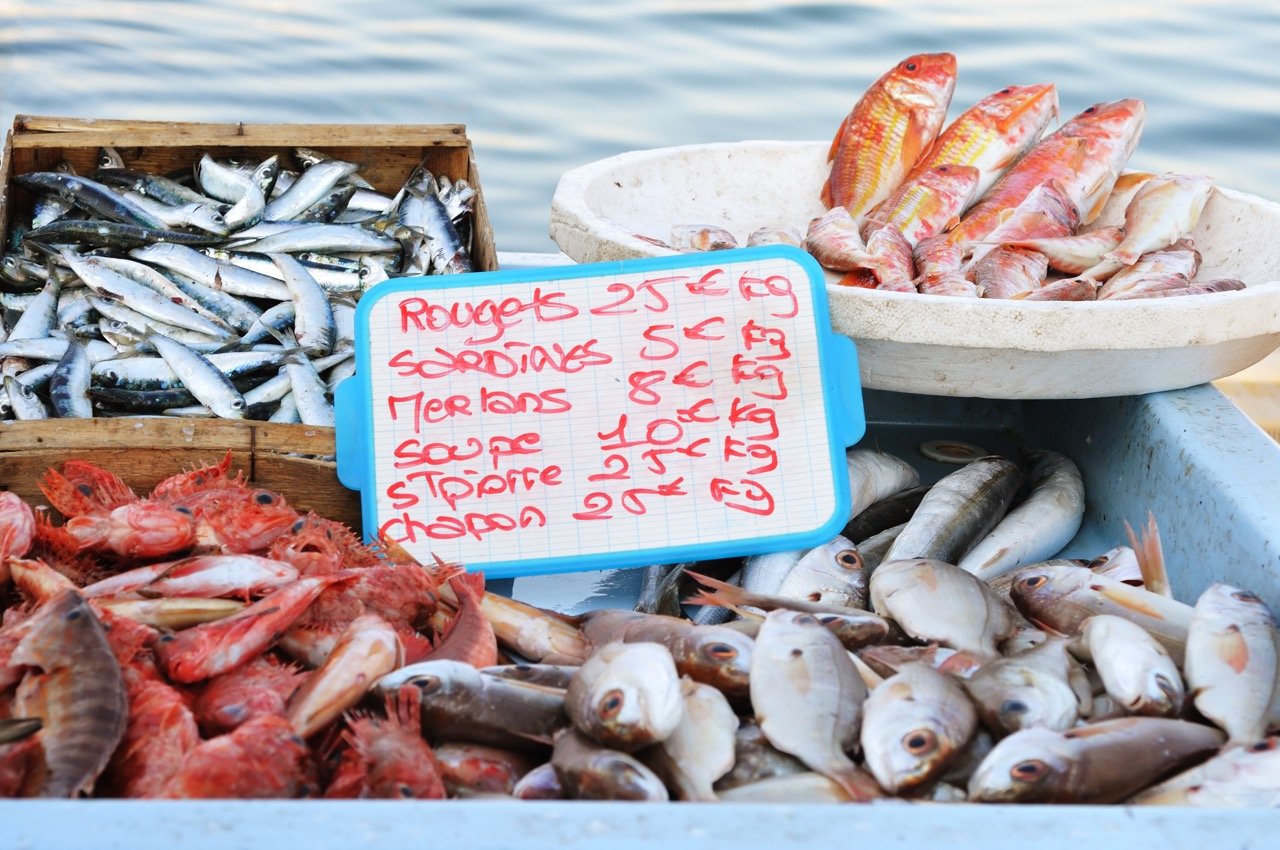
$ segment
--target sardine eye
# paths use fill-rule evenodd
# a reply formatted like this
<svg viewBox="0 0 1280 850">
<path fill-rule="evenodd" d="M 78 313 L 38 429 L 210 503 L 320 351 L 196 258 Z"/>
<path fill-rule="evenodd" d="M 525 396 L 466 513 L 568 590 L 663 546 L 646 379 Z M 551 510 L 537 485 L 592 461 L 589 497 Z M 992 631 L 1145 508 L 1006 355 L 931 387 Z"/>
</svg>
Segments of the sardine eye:
<svg viewBox="0 0 1280 850">
<path fill-rule="evenodd" d="M 1010 771 L 1010 776 L 1017 781 L 1031 783 L 1038 783 L 1049 775 L 1049 766 L 1042 761 L 1035 759 L 1030 759 L 1019 763 L 1013 766 Z"/>
<path fill-rule="evenodd" d="M 1261 598 L 1254 593 L 1248 590 L 1238 590 L 1231 594 L 1236 600 L 1248 603 L 1260 603 L 1262 602 Z"/>
<path fill-rule="evenodd" d="M 1008 699 L 1001 703 L 999 710 L 999 714 L 1003 715 L 1008 714 L 1021 714 L 1027 712 L 1029 707 L 1022 701 L 1015 699 Z"/>
<path fill-rule="evenodd" d="M 623 707 L 625 700 L 623 692 L 617 688 L 608 692 L 602 700 L 599 706 L 599 715 L 602 719 L 609 720 L 617 716 Z"/>
<path fill-rule="evenodd" d="M 734 659 L 738 656 L 738 652 L 736 648 L 728 644 L 721 642 L 716 642 L 705 647 L 704 653 L 708 659 L 715 661 L 725 661 Z"/>
<path fill-rule="evenodd" d="M 835 559 L 837 565 L 847 570 L 857 570 L 863 568 L 863 561 L 859 552 L 855 549 L 848 549 L 840 552 Z"/>
<path fill-rule="evenodd" d="M 1022 580 L 1022 584 L 1029 589 L 1034 589 L 1039 587 L 1046 583 L 1047 577 L 1043 575 L 1034 575 Z"/>
</svg>

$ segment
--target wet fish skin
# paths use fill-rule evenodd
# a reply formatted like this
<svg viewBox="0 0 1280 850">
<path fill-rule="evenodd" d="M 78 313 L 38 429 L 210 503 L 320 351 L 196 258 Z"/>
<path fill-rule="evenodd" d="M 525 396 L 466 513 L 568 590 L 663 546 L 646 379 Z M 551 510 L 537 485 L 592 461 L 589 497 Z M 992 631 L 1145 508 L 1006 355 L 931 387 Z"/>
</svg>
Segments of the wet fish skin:
<svg viewBox="0 0 1280 850">
<path fill-rule="evenodd" d="M 525 750 L 543 750 L 552 744 L 555 733 L 571 725 L 564 708 L 565 690 L 485 675 L 470 665 L 460 661 L 438 660 L 407 665 L 379 679 L 374 688 L 384 695 L 402 687 L 415 687 L 422 693 L 421 710 L 423 730 L 426 734 L 443 739 L 466 741 Z"/>
<path fill-rule="evenodd" d="M 628 754 L 603 747 L 576 729 L 570 729 L 557 737 L 551 762 L 561 786 L 570 799 L 623 800 L 660 802 L 669 800 L 669 794 L 661 779 L 642 763 Z"/>
<path fill-rule="evenodd" d="M 1023 729 L 1000 741 L 975 772 L 969 784 L 970 799 L 981 802 L 1044 802 L 1100 804 L 1118 802 L 1166 776 L 1215 752 L 1226 737 L 1218 729 L 1186 721 L 1146 717 L 1130 717 L 1093 723 L 1061 732 L 1041 728 Z"/>
<path fill-rule="evenodd" d="M 855 218 L 859 218 L 883 199 L 900 184 L 922 154 L 936 139 L 944 121 L 956 81 L 956 59 L 950 52 L 908 56 L 873 83 L 856 103 L 835 134 L 828 157 L 832 165 L 831 173 L 822 189 L 821 199 L 828 207 L 845 206 Z"/>
<path fill-rule="evenodd" d="M 1214 189 L 1213 180 L 1207 176 L 1169 173 L 1155 177 L 1145 182 L 1136 192 L 1126 209 L 1123 239 L 1117 247 L 1103 256 L 1099 262 L 1116 269 L 1136 262 L 1141 255 L 1167 247 L 1193 230 L 1203 209 Z M 1084 272 L 1097 280 L 1100 275 Z"/>
<path fill-rule="evenodd" d="M 804 771 L 798 773 L 766 778 L 748 784 L 736 785 L 719 793 L 719 799 L 726 802 L 743 803 L 835 803 L 860 802 L 859 798 L 851 796 L 847 790 L 837 782 L 818 772 Z"/>
<path fill-rule="evenodd" d="M 993 455 L 975 460 L 938 481 L 924 497 L 910 520 L 885 557 L 885 562 L 910 558 L 925 558 L 956 563 L 972 545 L 992 530 L 1008 510 L 1022 483 L 1022 475 L 1016 464 L 1002 457 Z"/>
<path fill-rule="evenodd" d="M 871 449 L 855 449 L 846 451 L 846 463 L 849 475 L 851 498 L 851 519 L 875 503 L 920 484 L 919 472 L 903 459 L 891 454 Z"/>
<path fill-rule="evenodd" d="M 1198 711 L 1228 733 L 1230 742 L 1247 744 L 1262 739 L 1269 726 L 1280 725 L 1280 718 L 1270 717 L 1280 696 L 1280 642 L 1273 615 L 1266 603 L 1254 593 L 1222 583 L 1215 583 L 1202 592 L 1193 610 L 1186 639 L 1185 669 L 1187 682 Z"/>
<path fill-rule="evenodd" d="M 11 375 L 5 375 L 3 381 L 4 388 L 9 404 L 16 419 L 23 420 L 37 420 L 49 418 L 49 411 L 31 387 L 19 381 Z"/>
<path fill-rule="evenodd" d="M 1047 641 L 1036 647 L 986 663 L 963 683 L 977 707 L 985 726 L 998 738 L 1025 728 L 1041 727 L 1063 732 L 1075 725 L 1079 716 L 1079 699 L 1069 680 L 1072 661 L 1067 651 L 1066 641 L 1060 638 Z"/>
<path fill-rule="evenodd" d="M 1181 805 L 1207 807 L 1280 807 L 1280 737 L 1273 736 L 1252 744 L 1227 748 L 1204 763 L 1140 793 L 1126 801 L 1126 805 Z"/>
<path fill-rule="evenodd" d="M 757 637 L 751 665 L 750 696 L 759 728 L 774 747 L 797 757 L 810 768 L 836 781 L 856 800 L 865 801 L 881 795 L 874 782 L 852 762 L 844 752 L 856 744 L 867 690 L 855 667 L 838 640 L 811 615 L 787 611 L 775 611 L 767 615 Z"/>
<path fill-rule="evenodd" d="M 961 214 L 976 197 L 981 176 L 978 169 L 970 165 L 954 164 L 942 164 L 915 171 L 882 202 L 869 212 L 862 222 L 861 231 L 864 238 L 880 226 L 888 225 L 897 229 L 912 250 L 922 240 L 941 233 L 958 221 Z"/>
<path fill-rule="evenodd" d="M 1083 520 L 1085 497 L 1083 479 L 1076 464 L 1068 456 L 1049 450 L 1041 450 L 1033 455 L 1034 464 L 1029 475 L 1029 494 L 1022 502 L 1007 513 L 994 528 L 960 559 L 957 565 L 986 581 L 1024 565 L 1041 561 L 1053 556 L 1074 538 Z"/>
<path fill-rule="evenodd" d="M 354 174 L 358 168 L 356 164 L 334 160 L 327 160 L 315 164 L 308 168 L 279 196 L 270 201 L 263 213 L 263 218 L 270 221 L 286 221 L 298 217 L 333 189 L 339 181 Z"/>
<path fill-rule="evenodd" d="M 793 756 L 775 748 L 767 739 L 753 718 L 741 718 L 734 735 L 734 758 L 732 768 L 713 785 L 714 790 L 718 795 L 728 790 L 774 777 L 785 776 L 809 771 L 805 764 Z"/>
<path fill-rule="evenodd" d="M 289 376 L 293 397 L 303 424 L 333 427 L 336 415 L 333 405 L 327 397 L 328 388 L 320 378 L 312 361 L 298 353 L 285 362 L 285 370 Z"/>
<path fill-rule="evenodd" d="M 863 542 L 889 529 L 903 524 L 910 518 L 928 490 L 929 486 L 916 486 L 901 491 L 876 502 L 856 514 L 846 525 L 841 534 L 858 545 L 859 551 Z"/>
<path fill-rule="evenodd" d="M 865 608 L 867 603 L 867 591 L 868 575 L 861 557 L 851 541 L 843 536 L 837 536 L 833 541 L 809 550 L 786 575 L 777 591 L 777 595 L 852 608 Z"/>
<path fill-rule="evenodd" d="M 56 172 L 32 172 L 16 175 L 12 179 L 12 183 L 29 191 L 53 192 L 70 200 L 77 206 L 108 221 L 154 229 L 165 229 L 165 223 L 138 206 L 129 202 L 105 186 L 87 178 Z"/>
<path fill-rule="evenodd" d="M 8 718 L 0 719 L 0 745 L 8 744 L 23 740 L 39 731 L 44 723 L 39 717 L 34 718 Z"/>
<path fill-rule="evenodd" d="M 35 616 L 39 618 L 14 649 L 9 663 L 39 667 L 45 674 L 41 742 L 48 771 L 39 792 L 40 797 L 72 797 L 89 793 L 123 735 L 127 718 L 127 704 L 122 673 L 96 615 L 78 592 L 69 589 L 48 601 Z"/>
<path fill-rule="evenodd" d="M 336 331 L 333 312 L 327 295 L 302 264 L 287 254 L 270 254 L 271 259 L 279 269 L 289 290 L 295 310 L 294 334 L 303 351 L 310 356 L 321 356 L 332 352 Z"/>
<path fill-rule="evenodd" d="M 510 679 L 553 688 L 566 689 L 579 667 L 575 665 L 543 664 L 538 663 L 516 663 L 480 668 L 482 673 L 488 676 Z"/>
<path fill-rule="evenodd" d="M 1019 617 L 1009 604 L 979 579 L 955 566 L 938 560 L 917 558 L 883 562 L 871 576 L 870 597 L 875 613 L 895 620 L 908 635 L 927 642 L 936 642 L 986 658 L 996 658 L 998 643 L 1013 634 L 1019 623 Z"/>
<path fill-rule="evenodd" d="M 982 292 L 982 297 L 1006 299 L 1039 289 L 1045 281 L 1048 270 L 1048 259 L 1038 251 L 1002 246 L 986 254 L 972 268 L 974 283 Z"/>
<path fill-rule="evenodd" d="M 565 709 L 577 728 L 602 745 L 626 752 L 631 752 L 666 739 L 680 723 L 684 710 L 678 675 L 670 652 L 660 644 L 648 642 L 626 643 L 614 642 L 599 648 L 584 662 L 570 684 L 565 696 Z"/>
<path fill-rule="evenodd" d="M 1108 693 L 1131 713 L 1148 716 L 1177 716 L 1181 711 L 1185 695 L 1181 674 L 1165 649 L 1139 626 L 1123 618 L 1112 615 L 1097 615 L 1082 623 L 1078 651 L 1092 661 Z"/>
<path fill-rule="evenodd" d="M 70 342 L 64 354 L 51 377 L 49 395 L 55 416 L 62 418 L 71 417 L 92 418 L 93 409 L 87 394 L 91 378 L 91 366 L 87 352 L 84 346 L 77 342 Z"/>
<path fill-rule="evenodd" d="M 222 418 L 244 419 L 246 401 L 227 376 L 205 358 L 189 348 L 158 333 L 152 333 L 147 336 L 148 341 L 179 377 L 190 392 Z"/>
<path fill-rule="evenodd" d="M 632 643 L 647 642 L 662 644 L 669 651 L 679 675 L 713 686 L 732 697 L 743 697 L 747 695 L 753 643 L 750 638 L 731 629 L 713 625 L 695 625 L 681 618 L 602 608 L 584 615 L 581 632 L 594 645 L 600 647 L 616 642 Z"/>
<path fill-rule="evenodd" d="M 980 198 L 1008 168 L 1019 160 L 1039 139 L 1051 119 L 1058 117 L 1058 97 L 1054 84 L 1035 84 L 1024 86 L 1008 86 L 980 100 L 946 126 L 933 144 L 921 157 L 908 178 L 925 170 L 951 164 L 975 167 L 980 174 L 973 198 Z"/>
<path fill-rule="evenodd" d="M 680 800 L 713 801 L 717 799 L 713 784 L 733 767 L 735 755 L 735 735 L 739 721 L 724 694 L 716 688 L 685 679 L 680 683 L 685 707 L 683 719 L 670 736 L 650 752 L 649 765 L 674 788 Z"/>
<path fill-rule="evenodd" d="M 1009 594 L 1015 606 L 1030 620 L 1065 635 L 1077 635 L 1085 619 L 1098 614 L 1115 614 L 1136 623 L 1164 646 L 1176 664 L 1182 666 L 1193 610 L 1191 606 L 1095 572 L 1085 567 L 1059 563 L 1047 563 L 1022 568 L 1012 573 Z"/>
<path fill-rule="evenodd" d="M 976 730 L 977 715 L 965 692 L 949 677 L 924 664 L 907 664 L 894 676 L 887 679 L 872 691 L 865 701 L 860 740 L 867 767 L 886 791 L 895 794 L 925 785 L 939 776 L 963 750 Z"/>
</svg>

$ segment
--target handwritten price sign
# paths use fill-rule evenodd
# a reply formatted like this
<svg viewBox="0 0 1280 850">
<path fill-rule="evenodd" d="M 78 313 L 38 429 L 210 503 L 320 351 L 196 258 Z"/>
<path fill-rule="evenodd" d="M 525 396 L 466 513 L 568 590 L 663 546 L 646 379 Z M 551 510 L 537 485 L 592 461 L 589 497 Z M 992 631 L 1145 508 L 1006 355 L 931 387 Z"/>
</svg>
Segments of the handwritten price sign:
<svg viewBox="0 0 1280 850">
<path fill-rule="evenodd" d="M 849 497 L 843 450 L 860 438 L 864 425 L 853 345 L 830 331 L 822 273 L 807 254 L 782 245 L 725 252 L 551 269 L 395 280 L 366 293 L 357 311 L 357 375 L 338 388 L 338 464 L 342 483 L 361 491 L 366 537 L 388 536 L 423 560 L 437 555 L 497 577 L 689 560 L 819 544 L 837 534 L 847 518 Z"/>
</svg>

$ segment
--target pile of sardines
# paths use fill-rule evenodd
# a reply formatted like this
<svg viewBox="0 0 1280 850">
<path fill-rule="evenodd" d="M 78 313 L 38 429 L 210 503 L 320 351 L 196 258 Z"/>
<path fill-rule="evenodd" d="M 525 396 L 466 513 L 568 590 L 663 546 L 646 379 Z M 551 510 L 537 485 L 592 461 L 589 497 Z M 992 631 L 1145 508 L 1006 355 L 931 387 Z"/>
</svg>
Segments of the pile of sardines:
<svg viewBox="0 0 1280 850">
<path fill-rule="evenodd" d="M 331 426 L 333 387 L 354 372 L 354 313 L 356 301 L 368 287 L 389 277 L 471 272 L 470 250 L 475 190 L 464 180 L 434 175 L 422 164 L 393 198 L 378 192 L 358 174 L 358 166 L 304 148 L 294 151 L 300 171 L 285 168 L 279 155 L 258 161 L 217 160 L 205 153 L 190 172 L 163 176 L 129 168 L 113 149 L 105 148 L 95 173 L 81 177 L 66 163 L 54 171 L 20 174 L 11 183 L 33 196 L 32 220 L 14 225 L 0 267 L 0 374 L 0 419 L 157 415 L 262 419 Z"/>
<path fill-rule="evenodd" d="M 173 477 L 142 499 L 109 474 L 73 460 L 47 475 L 41 489 L 68 519 L 60 527 L 40 520 L 14 494 L 0 494 L 0 585 L 13 581 L 0 633 L 0 795 L 164 797 L 360 797 L 832 802 L 952 801 L 1280 806 L 1280 735 L 1276 624 L 1265 602 L 1248 590 L 1214 583 L 1191 605 L 1171 597 L 1154 521 L 1093 561 L 1050 560 L 1077 531 L 1085 505 L 1081 476 L 1070 458 L 1046 450 L 1019 462 L 980 456 L 925 488 L 912 466 L 889 454 L 859 449 L 847 454 L 855 508 L 843 536 L 808 551 L 650 568 L 638 611 L 602 609 L 571 617 L 496 595 L 448 564 L 418 565 L 389 540 L 372 550 L 335 523 L 294 513 L 279 495 L 253 489 L 227 474 L 229 463 Z"/>
</svg>

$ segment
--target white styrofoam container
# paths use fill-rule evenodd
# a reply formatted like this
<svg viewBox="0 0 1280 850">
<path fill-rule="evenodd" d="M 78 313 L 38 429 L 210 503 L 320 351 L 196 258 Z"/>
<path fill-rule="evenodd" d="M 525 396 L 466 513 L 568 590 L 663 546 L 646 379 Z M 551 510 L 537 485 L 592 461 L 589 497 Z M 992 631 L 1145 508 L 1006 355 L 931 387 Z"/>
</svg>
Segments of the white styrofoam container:
<svg viewBox="0 0 1280 850">
<path fill-rule="evenodd" d="M 1086 303 L 1020 302 L 896 293 L 829 285 L 832 326 L 857 341 L 863 387 L 935 395 L 992 398 L 1083 398 L 1127 395 L 1191 386 L 1229 375 L 1256 363 L 1280 344 L 1280 204 L 1221 187 L 1211 197 L 1192 236 L 1203 256 L 1200 278 L 1238 277 L 1248 285 L 1245 290 L 1198 297 Z M 595 162 L 564 173 L 552 200 L 550 234 L 564 253 L 580 263 L 670 254 L 639 236 L 667 239 L 674 224 L 707 224 L 725 227 L 742 240 L 760 226 L 789 226 L 804 234 L 809 221 L 825 212 L 818 191 L 829 170 L 826 142 L 750 141 L 635 151 Z"/>
</svg>

